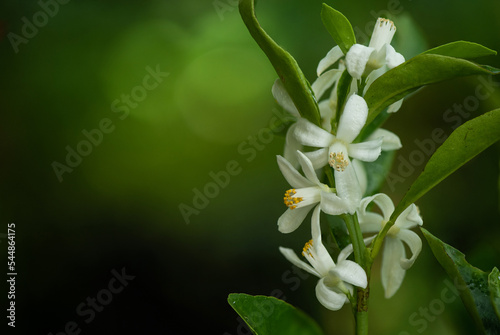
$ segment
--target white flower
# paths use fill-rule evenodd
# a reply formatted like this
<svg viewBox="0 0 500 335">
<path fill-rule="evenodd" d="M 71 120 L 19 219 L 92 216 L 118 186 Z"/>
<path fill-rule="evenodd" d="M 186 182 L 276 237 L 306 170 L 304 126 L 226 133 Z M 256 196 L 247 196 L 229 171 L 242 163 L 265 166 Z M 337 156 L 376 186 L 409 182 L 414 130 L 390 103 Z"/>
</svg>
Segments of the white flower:
<svg viewBox="0 0 500 335">
<path fill-rule="evenodd" d="M 337 215 L 346 213 L 346 208 L 348 208 L 347 201 L 341 198 L 327 185 L 320 182 L 309 159 L 302 152 L 298 151 L 296 153 L 300 164 L 304 173 L 305 177 L 300 174 L 287 160 L 280 156 L 277 156 L 278 165 L 286 180 L 293 188 L 285 192 L 284 202 L 289 208 L 282 214 L 278 220 L 278 228 L 281 233 L 290 233 L 297 229 L 312 208 L 319 203 L 321 210 L 332 215 Z"/>
<path fill-rule="evenodd" d="M 406 270 L 412 266 L 420 252 L 422 248 L 422 242 L 418 235 L 409 229 L 422 225 L 423 221 L 419 214 L 416 206 L 412 204 L 402 212 L 396 220 L 394 225 L 390 228 L 384 242 L 384 248 L 382 261 L 381 276 L 386 298 L 392 297 L 399 288 L 404 278 Z M 392 200 L 385 194 L 380 193 L 370 197 L 364 198 L 361 202 L 358 216 L 361 230 L 364 233 L 378 233 L 385 225 L 394 211 L 394 206 Z M 370 212 L 366 212 L 366 208 L 372 201 L 380 208 L 382 215 Z M 403 242 L 407 244 L 412 254 L 411 258 L 407 259 L 405 248 Z"/>
<path fill-rule="evenodd" d="M 345 57 L 347 70 L 352 77 L 359 80 L 363 75 L 367 75 L 365 87 L 363 96 L 372 83 L 383 74 L 389 70 L 403 63 L 406 59 L 393 48 L 390 44 L 395 33 L 396 29 L 392 21 L 382 18 L 378 18 L 368 47 L 359 44 L 355 44 L 350 48 Z M 388 113 L 393 113 L 399 110 L 403 102 L 403 99 L 400 100 L 389 106 L 387 110 Z"/>
<path fill-rule="evenodd" d="M 323 129 L 305 120 L 299 120 L 295 132 L 296 138 L 304 145 L 323 148 L 306 154 L 313 161 L 314 168 L 320 168 L 328 164 L 337 171 L 344 171 L 349 165 L 349 157 L 355 158 L 367 162 L 375 161 L 381 153 L 382 137 L 370 141 L 359 143 L 352 143 L 359 134 L 365 124 L 368 113 L 368 108 L 364 99 L 355 94 L 350 97 L 345 106 L 344 111 L 340 118 L 336 136 Z"/>
<path fill-rule="evenodd" d="M 301 119 L 300 114 L 280 79 L 276 79 L 272 88 L 272 93 L 277 103 L 284 109 L 297 119 Z M 322 97 L 326 90 L 336 83 L 340 77 L 344 69 L 334 69 L 326 72 L 317 78 L 315 82 L 311 86 L 316 99 L 318 100 Z M 295 167 L 299 166 L 295 153 L 298 150 L 302 150 L 303 146 L 293 136 L 296 125 L 295 123 L 289 127 L 286 136 L 284 152 L 284 157 Z M 327 102 L 330 100 L 325 100 L 318 104 L 322 123 L 322 126 L 329 130 L 331 129 L 331 120 L 334 115 L 332 113 L 332 106 Z M 336 95 L 335 85 L 334 90 Z"/>
<path fill-rule="evenodd" d="M 353 214 L 358 206 L 362 196 L 362 193 L 356 173 L 351 164 L 350 157 L 364 161 L 371 162 L 376 160 L 381 153 L 382 137 L 372 140 L 359 143 L 352 143 L 358 135 L 363 127 L 366 121 L 368 113 L 368 108 L 364 99 L 355 94 L 350 97 L 345 106 L 343 114 L 340 117 L 336 136 L 317 126 L 305 120 L 300 120 L 295 128 L 295 136 L 301 144 L 314 147 L 320 147 L 320 149 L 306 154 L 313 164 L 314 168 L 320 168 L 328 164 L 334 169 L 334 173 L 337 193 L 340 197 L 347 200 L 349 204 L 348 213 Z"/>
<path fill-rule="evenodd" d="M 333 260 L 323 244 L 321 239 L 320 220 L 320 209 L 318 205 L 315 209 L 312 216 L 312 239 L 305 244 L 302 254 L 310 264 L 301 260 L 292 249 L 280 247 L 281 253 L 291 262 L 296 266 L 320 278 L 316 286 L 316 295 L 320 303 L 325 307 L 331 310 L 338 310 L 347 302 L 349 302 L 347 295 L 352 295 L 353 291 L 353 285 L 363 288 L 367 287 L 367 277 L 365 271 L 356 263 L 346 259 L 352 252 L 352 244 L 341 251 L 337 259 L 337 265 Z"/>
<path fill-rule="evenodd" d="M 396 52 L 390 44 L 394 35 L 396 28 L 391 20 L 380 18 L 376 22 L 372 36 L 368 47 L 358 44 L 354 44 L 349 50 L 346 55 L 346 66 L 349 73 L 354 79 L 360 79 L 364 74 L 380 68 L 386 65 L 390 70 L 404 62 L 404 58 L 401 54 Z"/>
</svg>

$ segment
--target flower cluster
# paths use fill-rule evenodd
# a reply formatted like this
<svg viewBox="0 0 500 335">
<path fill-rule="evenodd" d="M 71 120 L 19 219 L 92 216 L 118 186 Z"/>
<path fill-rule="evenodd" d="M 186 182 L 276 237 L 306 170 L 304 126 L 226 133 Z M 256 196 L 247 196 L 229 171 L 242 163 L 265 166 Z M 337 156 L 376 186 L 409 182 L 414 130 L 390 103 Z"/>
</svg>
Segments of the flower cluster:
<svg viewBox="0 0 500 335">
<path fill-rule="evenodd" d="M 338 310 L 353 297 L 353 287 L 366 288 L 368 284 L 366 272 L 361 265 L 348 259 L 353 250 L 352 243 L 343 249 L 335 262 L 322 242 L 320 224 L 321 212 L 331 215 L 349 215 L 358 217 L 360 232 L 373 235 L 364 241 L 369 244 L 389 221 L 394 209 L 391 199 L 385 194 L 366 195 L 367 176 L 363 163 L 376 161 L 383 151 L 400 149 L 401 145 L 398 135 L 383 129 L 378 129 L 365 139 L 360 139 L 360 135 L 365 126 L 368 115 L 368 106 L 363 97 L 370 85 L 381 75 L 404 62 L 405 58 L 390 45 L 396 29 L 391 21 L 379 18 L 368 46 L 354 44 L 345 55 L 337 45 L 320 61 L 317 70 L 318 77 L 311 86 L 319 107 L 322 125 L 316 125 L 301 117 L 290 96 L 279 78 L 273 85 L 272 92 L 277 102 L 287 111 L 296 117 L 297 121 L 289 127 L 286 137 L 284 156 L 277 156 L 278 165 L 285 178 L 292 188 L 285 192 L 284 203 L 288 208 L 278 220 L 278 229 L 283 233 L 291 233 L 299 227 L 309 212 L 313 209 L 311 229 L 312 238 L 304 247 L 302 254 L 308 263 L 301 260 L 291 249 L 280 247 L 280 251 L 289 261 L 319 278 L 316 288 L 316 295 L 321 304 L 332 310 Z M 421 249 L 421 239 L 409 229 L 422 225 L 422 220 L 415 205 L 411 205 L 397 218 L 385 237 L 381 276 L 386 298 L 393 296 L 400 286 L 406 271 L 413 264 Z M 338 83 L 346 70 L 352 79 L 345 99 L 339 99 Z M 402 99 L 388 107 L 387 112 L 394 113 L 401 107 Z M 369 211 L 372 203 L 378 206 L 383 215 Z M 408 260 L 403 242 L 407 244 L 412 254 Z M 324 175 L 334 176 L 329 180 L 331 185 L 321 182 L 329 179 Z M 329 96 L 321 100 L 329 90 Z"/>
</svg>

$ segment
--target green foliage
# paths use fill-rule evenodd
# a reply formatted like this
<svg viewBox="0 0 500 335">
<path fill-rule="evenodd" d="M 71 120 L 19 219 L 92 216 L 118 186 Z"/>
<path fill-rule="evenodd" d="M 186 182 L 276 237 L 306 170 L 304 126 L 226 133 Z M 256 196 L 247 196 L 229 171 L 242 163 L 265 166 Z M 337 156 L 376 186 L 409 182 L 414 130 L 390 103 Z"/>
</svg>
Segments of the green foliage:
<svg viewBox="0 0 500 335">
<path fill-rule="evenodd" d="M 321 14 L 321 17 L 324 25 L 334 40 L 339 46 L 343 53 L 346 54 L 352 45 L 356 43 L 355 35 L 352 27 L 349 21 L 342 13 L 323 3 Z"/>
<path fill-rule="evenodd" d="M 482 332 L 486 334 L 500 334 L 500 320 L 497 315 L 498 301 L 493 298 L 493 295 L 498 298 L 498 271 L 495 267 L 490 275 L 485 272 L 469 264 L 465 259 L 465 255 L 458 250 L 438 239 L 426 230 L 422 228 L 421 229 L 430 246 L 435 257 L 447 273 L 449 277 L 453 280 L 460 296 L 465 306 Z M 491 280 L 489 285 L 489 276 Z"/>
<path fill-rule="evenodd" d="M 277 44 L 264 30 L 260 25 L 255 15 L 254 0 L 241 0 L 239 6 L 240 13 L 243 20 L 253 38 L 268 57 L 302 117 L 303 117 L 315 124 L 320 125 L 320 115 L 318 106 L 315 99 L 314 94 L 309 83 L 302 72 L 295 59 L 286 51 Z"/>
<path fill-rule="evenodd" d="M 465 41 L 455 41 L 426 51 L 421 54 L 434 54 L 453 57 L 467 59 L 472 59 L 485 56 L 496 55 L 497 53 L 496 51 L 488 48 L 476 43 Z"/>
<path fill-rule="evenodd" d="M 473 158 L 494 143 L 500 139 L 500 109 L 496 109 L 473 119 L 465 123 L 456 129 L 436 151 L 431 157 L 425 167 L 423 172 L 417 178 L 396 208 L 391 218 L 393 222 L 403 210 L 413 203 L 444 179 L 464 164 Z"/>
<path fill-rule="evenodd" d="M 228 302 L 235 311 L 236 311 L 252 330 L 254 334 L 261 335 L 323 335 L 322 331 L 315 321 L 301 311 L 289 304 L 283 301 L 273 297 L 259 296 L 253 296 L 245 294 L 230 294 L 228 297 Z"/>
<path fill-rule="evenodd" d="M 500 70 L 491 67 L 479 65 L 466 60 L 446 56 L 430 54 L 421 54 L 390 70 L 374 81 L 367 91 L 364 97 L 369 107 L 369 112 L 367 124 L 374 120 L 380 112 L 393 103 L 403 98 L 408 94 L 425 85 L 431 84 L 458 77 L 479 74 L 499 74 Z"/>
<path fill-rule="evenodd" d="M 489 275 L 488 278 L 488 284 L 491 297 L 491 301 L 497 316 L 500 320 L 500 271 L 495 267 Z"/>
</svg>

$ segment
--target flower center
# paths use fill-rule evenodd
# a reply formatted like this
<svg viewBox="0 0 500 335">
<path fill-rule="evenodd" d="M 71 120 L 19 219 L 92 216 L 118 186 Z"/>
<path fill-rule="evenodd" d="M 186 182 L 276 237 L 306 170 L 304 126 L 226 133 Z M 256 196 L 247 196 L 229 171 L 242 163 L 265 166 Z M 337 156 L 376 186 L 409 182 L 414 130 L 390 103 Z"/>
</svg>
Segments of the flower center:
<svg viewBox="0 0 500 335">
<path fill-rule="evenodd" d="M 343 152 L 340 152 L 336 153 L 330 153 L 330 158 L 328 162 L 330 166 L 339 172 L 344 171 L 345 169 L 349 164 L 349 163 L 345 158 Z"/>
<path fill-rule="evenodd" d="M 293 209 L 297 208 L 297 204 L 303 201 L 303 197 L 294 197 L 295 193 L 296 195 L 296 191 L 295 189 L 291 189 L 285 192 L 284 202 L 286 206 L 293 210 Z"/>
<path fill-rule="evenodd" d="M 312 239 L 306 243 L 303 249 L 302 255 L 305 256 L 307 254 L 313 258 L 314 258 L 310 250 L 313 246 L 313 241 Z"/>
</svg>

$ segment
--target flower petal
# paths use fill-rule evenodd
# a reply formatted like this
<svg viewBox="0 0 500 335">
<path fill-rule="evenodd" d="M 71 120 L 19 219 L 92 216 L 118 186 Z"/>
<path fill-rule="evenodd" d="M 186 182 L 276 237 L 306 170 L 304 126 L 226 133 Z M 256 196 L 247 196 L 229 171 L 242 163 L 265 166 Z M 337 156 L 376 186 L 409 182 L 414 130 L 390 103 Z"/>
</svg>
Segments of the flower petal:
<svg viewBox="0 0 500 335">
<path fill-rule="evenodd" d="M 335 180 L 337 193 L 339 197 L 345 200 L 345 208 L 346 212 L 350 214 L 354 214 L 359 205 L 359 203 L 362 197 L 361 188 L 357 179 L 356 174 L 352 166 L 348 166 L 345 170 L 340 172 L 335 170 L 334 173 Z"/>
<path fill-rule="evenodd" d="M 330 66 L 337 62 L 340 58 L 344 55 L 339 46 L 334 46 L 327 54 L 319 63 L 317 69 L 317 73 L 318 77 Z"/>
<path fill-rule="evenodd" d="M 328 148 L 322 148 L 317 150 L 305 153 L 304 153 L 308 158 L 311 162 L 314 168 L 315 169 L 319 169 L 327 165 L 328 164 L 329 150 Z"/>
<path fill-rule="evenodd" d="M 326 90 L 331 87 L 334 83 L 335 81 L 339 79 L 342 73 L 342 71 L 337 69 L 332 69 L 322 74 L 312 83 L 311 87 L 314 93 L 317 100 L 319 100 Z"/>
<path fill-rule="evenodd" d="M 381 147 L 383 151 L 387 151 L 400 149 L 402 146 L 400 139 L 396 134 L 387 130 L 380 128 L 376 130 L 368 137 L 367 141 L 368 140 L 371 140 L 376 139 L 382 137 L 383 141 Z"/>
<path fill-rule="evenodd" d="M 295 137 L 294 132 L 295 126 L 296 128 L 296 123 L 294 123 L 288 129 L 286 134 L 284 150 L 284 157 L 291 165 L 294 169 L 298 169 L 299 163 L 296 152 L 303 149 L 303 147 L 298 141 Z"/>
<path fill-rule="evenodd" d="M 286 259 L 299 268 L 300 268 L 318 277 L 320 277 L 316 270 L 313 268 L 308 264 L 300 259 L 292 249 L 286 248 L 280 246 L 279 248 L 280 252 L 284 255 Z"/>
<path fill-rule="evenodd" d="M 363 95 L 365 95 L 368 89 L 375 80 L 377 79 L 386 72 L 388 71 L 388 70 L 387 66 L 383 66 L 379 68 L 370 72 L 371 73 L 367 76 L 366 81 L 365 87 L 363 93 Z"/>
<path fill-rule="evenodd" d="M 313 246 L 315 256 L 314 263 L 311 263 L 317 271 L 321 276 L 326 276 L 329 270 L 335 267 L 335 264 L 333 260 L 325 247 L 322 242 L 321 234 L 320 221 L 320 206 L 317 206 L 314 211 L 312 216 L 311 223 L 311 230 L 313 241 Z"/>
<path fill-rule="evenodd" d="M 359 205 L 362 197 L 362 191 L 355 171 L 348 157 L 344 157 L 345 161 L 344 170 L 340 170 L 334 169 L 334 175 L 337 194 L 340 198 L 346 201 L 347 213 L 353 214 Z M 340 142 L 335 142 L 330 148 L 330 152 L 337 153 L 341 152 L 345 153 L 346 151 L 345 146 Z"/>
<path fill-rule="evenodd" d="M 399 239 L 387 236 L 385 240 L 385 244 L 383 253 L 381 269 L 381 279 L 385 292 L 385 297 L 388 298 L 392 297 L 400 287 L 404 278 L 406 271 L 400 266 L 400 260 L 405 257 L 405 252 L 403 244 Z"/>
<path fill-rule="evenodd" d="M 293 101 L 283 85 L 282 81 L 278 77 L 275 81 L 272 88 L 272 93 L 277 103 L 287 111 L 297 117 L 301 117 Z"/>
<path fill-rule="evenodd" d="M 353 247 L 352 244 L 348 244 L 344 249 L 342 249 L 338 256 L 337 261 L 337 263 L 340 263 L 346 260 L 353 251 Z M 376 235 L 363 239 L 366 246 L 367 244 L 367 246 L 375 239 Z"/>
<path fill-rule="evenodd" d="M 334 291 L 325 285 L 325 278 L 321 278 L 318 282 L 316 286 L 316 295 L 319 302 L 326 308 L 335 311 L 341 309 L 344 304 L 348 300 L 346 295 L 342 293 L 338 293 Z"/>
<path fill-rule="evenodd" d="M 385 58 L 385 62 L 389 69 L 395 68 L 396 67 L 405 62 L 405 59 L 403 55 L 395 51 L 395 50 L 391 45 L 387 44 L 385 45 L 386 53 Z"/>
<path fill-rule="evenodd" d="M 312 208 L 315 204 L 311 204 L 311 205 L 303 207 L 293 209 L 293 210 L 289 208 L 282 214 L 278 220 L 278 230 L 282 233 L 290 233 L 296 230 L 304 220 L 307 215 Z"/>
<path fill-rule="evenodd" d="M 329 272 L 336 275 L 339 278 L 345 282 L 349 283 L 357 287 L 366 288 L 367 284 L 367 277 L 366 273 L 360 265 L 352 261 L 348 260 L 343 261 L 338 263 L 336 267 Z"/>
<path fill-rule="evenodd" d="M 396 226 L 402 229 L 408 229 L 423 225 L 423 221 L 418 212 L 418 211 L 417 207 L 413 204 L 412 204 L 404 210 L 399 216 L 396 220 L 395 223 Z"/>
<path fill-rule="evenodd" d="M 368 213 L 362 214 L 360 213 L 358 216 L 360 227 L 362 233 L 377 233 L 381 230 L 382 226 L 382 222 L 384 221 L 383 217 L 380 214 L 371 212 L 366 212 Z"/>
<path fill-rule="evenodd" d="M 384 220 L 388 220 L 394 211 L 394 205 L 390 197 L 383 193 L 379 193 L 372 196 L 362 199 L 360 205 L 363 215 L 365 212 L 365 210 L 369 203 L 375 202 L 382 212 Z"/>
<path fill-rule="evenodd" d="M 322 184 L 317 177 L 316 173 L 314 169 L 313 165 L 306 155 L 299 151 L 297 151 L 297 156 L 305 176 L 308 180 L 316 185 L 322 185 Z"/>
<path fill-rule="evenodd" d="M 334 135 L 304 119 L 300 119 L 297 123 L 294 133 L 299 142 L 304 145 L 316 147 L 326 147 L 330 145 L 335 138 Z"/>
<path fill-rule="evenodd" d="M 277 159 L 278 165 L 284 177 L 290 185 L 294 188 L 302 188 L 314 186 L 315 184 L 310 181 L 299 173 L 291 164 L 291 163 L 281 156 L 277 155 Z"/>
<path fill-rule="evenodd" d="M 320 203 L 322 211 L 328 214 L 333 215 L 339 215 L 343 214 L 348 213 L 352 210 L 352 206 L 349 202 L 344 199 L 340 198 L 339 196 L 334 193 L 328 192 L 321 192 L 321 201 Z"/>
<path fill-rule="evenodd" d="M 329 132 L 331 131 L 331 121 L 335 114 L 336 110 L 335 111 L 336 105 L 336 101 L 334 102 L 331 100 L 324 100 L 318 103 L 318 107 L 320 112 L 321 120 L 321 124 L 322 128 Z"/>
<path fill-rule="evenodd" d="M 360 160 L 354 159 L 351 162 L 355 171 L 360 187 L 361 191 L 361 194 L 364 195 L 366 191 L 368 183 L 366 172 L 366 171 L 363 164 Z"/>
<path fill-rule="evenodd" d="M 405 229 L 401 229 L 397 235 L 397 238 L 406 243 L 409 247 L 412 254 L 411 259 L 401 259 L 400 262 L 401 267 L 406 270 L 412 266 L 422 249 L 422 242 L 419 236 L 414 232 L 410 230 Z"/>
<path fill-rule="evenodd" d="M 381 153 L 381 149 L 383 141 L 383 137 L 378 137 L 380 138 L 359 143 L 354 143 L 349 144 L 348 148 L 349 152 L 349 156 L 364 161 L 369 162 L 373 162 L 379 157 Z"/>
<path fill-rule="evenodd" d="M 364 72 L 371 55 L 375 50 L 374 48 L 368 47 L 358 44 L 354 44 L 349 50 L 346 55 L 345 60 L 346 66 L 349 73 L 352 77 L 359 80 L 362 76 Z"/>
<path fill-rule="evenodd" d="M 385 44 L 390 44 L 395 33 L 396 29 L 393 22 L 389 20 L 381 18 L 378 18 L 377 22 L 376 22 L 372 36 L 370 40 L 369 46 L 377 50 L 381 49 Z"/>
<path fill-rule="evenodd" d="M 398 111 L 401 107 L 403 103 L 404 99 L 405 98 L 403 98 L 392 104 L 388 107 L 387 112 L 388 113 L 394 113 Z"/>
<path fill-rule="evenodd" d="M 339 122 L 337 134 L 337 138 L 341 139 L 347 143 L 351 143 L 358 135 L 365 124 L 367 119 L 368 113 L 368 107 L 365 100 L 361 97 L 355 94 L 353 94 L 348 100 L 345 106 L 344 111 L 340 117 Z"/>
</svg>

